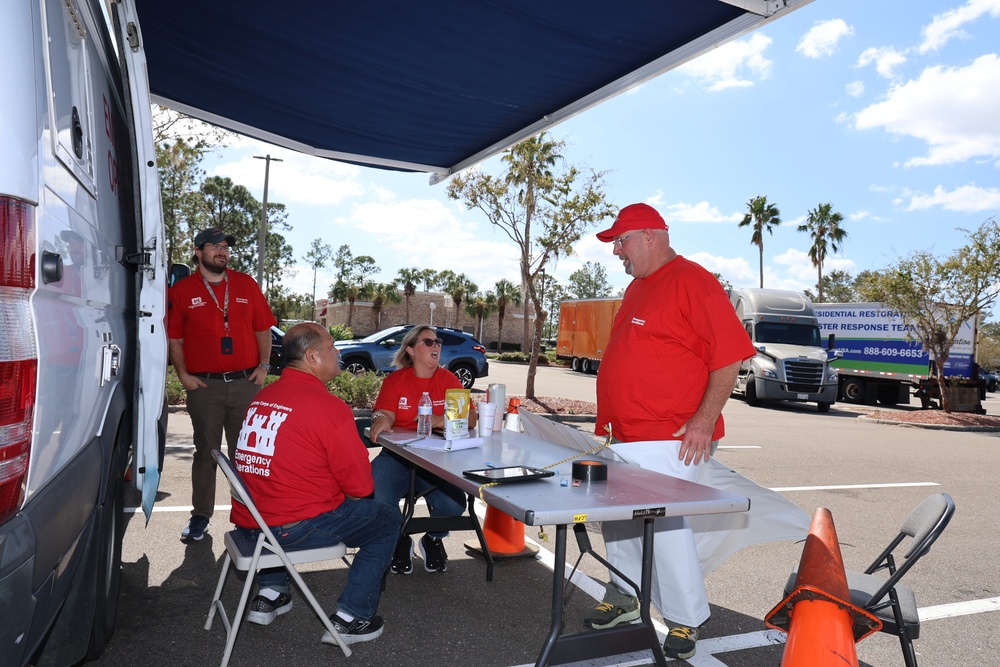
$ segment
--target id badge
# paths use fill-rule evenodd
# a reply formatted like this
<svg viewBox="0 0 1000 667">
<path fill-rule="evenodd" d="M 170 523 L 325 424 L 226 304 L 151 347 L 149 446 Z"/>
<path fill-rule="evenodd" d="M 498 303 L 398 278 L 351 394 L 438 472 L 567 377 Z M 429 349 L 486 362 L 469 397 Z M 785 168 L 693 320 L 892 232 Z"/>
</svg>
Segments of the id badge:
<svg viewBox="0 0 1000 667">
<path fill-rule="evenodd" d="M 233 355 L 233 340 L 230 336 L 226 336 L 221 339 L 221 353 L 224 355 Z"/>
</svg>

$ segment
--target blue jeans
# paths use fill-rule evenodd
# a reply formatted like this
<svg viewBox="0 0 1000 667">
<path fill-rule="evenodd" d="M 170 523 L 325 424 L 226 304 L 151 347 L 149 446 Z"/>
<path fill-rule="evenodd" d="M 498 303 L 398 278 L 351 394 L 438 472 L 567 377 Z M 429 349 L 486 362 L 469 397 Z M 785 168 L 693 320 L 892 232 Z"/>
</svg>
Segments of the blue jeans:
<svg viewBox="0 0 1000 667">
<path fill-rule="evenodd" d="M 331 546 L 342 542 L 350 548 L 359 548 L 348 571 L 347 583 L 337 602 L 337 609 L 360 619 L 370 619 L 378 609 L 383 577 L 392 557 L 401 526 L 401 517 L 398 507 L 367 499 L 347 500 L 330 512 L 286 526 L 272 527 L 272 531 L 280 545 L 287 551 Z M 257 576 L 258 586 L 284 592 L 289 591 L 290 577 L 284 568 L 262 569 Z M 260 531 L 238 528 L 242 536 L 256 539 Z"/>
<path fill-rule="evenodd" d="M 375 500 L 388 504 L 398 506 L 399 500 L 409 492 L 411 469 L 407 461 L 384 449 L 372 462 L 372 471 L 375 488 L 374 494 Z M 438 517 L 462 516 L 466 508 L 466 494 L 460 489 L 443 481 L 427 472 L 418 470 L 416 481 L 416 493 L 420 495 L 433 486 L 439 487 L 424 496 L 431 516 Z M 435 538 L 447 537 L 447 532 L 429 534 Z"/>
</svg>

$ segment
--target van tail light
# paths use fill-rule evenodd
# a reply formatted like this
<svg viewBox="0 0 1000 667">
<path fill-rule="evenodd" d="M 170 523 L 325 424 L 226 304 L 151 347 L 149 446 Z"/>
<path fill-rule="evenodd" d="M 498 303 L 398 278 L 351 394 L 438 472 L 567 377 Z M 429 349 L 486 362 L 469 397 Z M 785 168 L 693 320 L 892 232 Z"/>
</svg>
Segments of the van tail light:
<svg viewBox="0 0 1000 667">
<path fill-rule="evenodd" d="M 24 499 L 31 444 L 37 370 L 37 354 L 29 300 L 35 284 L 35 210 L 32 205 L 7 197 L 0 197 L 0 523 L 4 523 L 18 512 Z"/>
</svg>

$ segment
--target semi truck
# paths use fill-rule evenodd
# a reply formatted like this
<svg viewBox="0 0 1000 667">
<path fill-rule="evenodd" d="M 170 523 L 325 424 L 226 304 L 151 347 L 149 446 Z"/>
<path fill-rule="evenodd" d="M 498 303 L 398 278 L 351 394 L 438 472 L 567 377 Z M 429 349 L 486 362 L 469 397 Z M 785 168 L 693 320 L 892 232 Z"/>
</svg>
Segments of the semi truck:
<svg viewBox="0 0 1000 667">
<path fill-rule="evenodd" d="M 164 242 L 144 57 L 131 2 L 24 0 L 1 3 L 0 77 L 5 91 L 0 119 L 0 443 L 0 665 L 69 665 L 100 655 L 114 630 L 120 581 L 126 471 L 129 465 L 148 517 L 157 490 L 165 425 L 164 395 L 166 366 Z"/>
<path fill-rule="evenodd" d="M 756 288 L 747 288 L 729 292 L 738 318 L 743 324 L 757 351 L 756 355 L 741 364 L 733 392 L 744 396 L 748 405 L 757 406 L 766 401 L 816 402 L 819 412 L 828 412 L 837 398 L 838 386 L 838 372 L 830 362 L 830 355 L 822 344 L 820 331 L 812 303 L 802 294 L 794 291 Z"/>
<path fill-rule="evenodd" d="M 904 321 L 900 314 L 878 303 L 822 303 L 814 306 L 821 334 L 836 337 L 836 345 L 842 355 L 835 361 L 839 377 L 839 396 L 844 402 L 873 405 L 879 403 L 884 405 L 909 404 L 912 391 L 924 399 L 937 392 L 937 383 L 932 374 L 931 358 L 920 342 L 914 338 L 912 324 Z M 970 318 L 961 328 L 944 366 L 945 376 L 971 380 L 976 377 L 975 352 L 977 336 L 977 318 Z M 956 409 L 965 410 L 960 404 Z"/>
<path fill-rule="evenodd" d="M 596 374 L 609 339 L 615 316 L 622 301 L 621 298 L 567 299 L 560 304 L 560 315 L 557 342 L 557 359 L 569 361 L 573 371 Z"/>
</svg>

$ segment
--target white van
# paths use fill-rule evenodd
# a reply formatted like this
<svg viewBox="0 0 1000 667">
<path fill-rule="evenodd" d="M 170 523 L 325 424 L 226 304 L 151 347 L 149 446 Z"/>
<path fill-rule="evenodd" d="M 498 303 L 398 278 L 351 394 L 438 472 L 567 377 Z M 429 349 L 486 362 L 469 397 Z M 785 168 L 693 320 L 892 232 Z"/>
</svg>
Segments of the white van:
<svg viewBox="0 0 1000 667">
<path fill-rule="evenodd" d="M 19 0 L 0 3 L 0 78 L 4 89 L 0 112 L 0 608 L 0 665 L 71 664 L 100 655 L 113 631 L 119 586 L 125 473 L 130 463 L 148 515 L 159 478 L 166 351 L 164 242 L 150 120 L 149 98 L 138 32 L 130 22 L 133 0 Z M 124 48 L 115 45 L 110 11 L 120 14 Z"/>
</svg>

